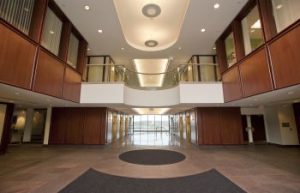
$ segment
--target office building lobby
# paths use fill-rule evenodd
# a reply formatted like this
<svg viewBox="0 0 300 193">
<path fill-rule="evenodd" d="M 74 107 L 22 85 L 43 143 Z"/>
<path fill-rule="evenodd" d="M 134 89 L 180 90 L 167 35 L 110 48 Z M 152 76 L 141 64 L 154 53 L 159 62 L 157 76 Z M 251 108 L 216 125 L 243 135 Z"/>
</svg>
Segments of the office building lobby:
<svg viewBox="0 0 300 193">
<path fill-rule="evenodd" d="M 0 193 L 200 193 L 300 193 L 300 4 L 300 0 L 0 0 Z"/>
</svg>

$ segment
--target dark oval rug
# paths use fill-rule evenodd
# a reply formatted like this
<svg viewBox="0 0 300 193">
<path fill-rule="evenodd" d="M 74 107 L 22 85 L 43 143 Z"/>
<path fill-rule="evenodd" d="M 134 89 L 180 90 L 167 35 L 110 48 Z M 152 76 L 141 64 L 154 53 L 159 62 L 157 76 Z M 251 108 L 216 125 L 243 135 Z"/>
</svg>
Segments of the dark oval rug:
<svg viewBox="0 0 300 193">
<path fill-rule="evenodd" d="M 123 153 L 119 155 L 119 159 L 129 163 L 145 165 L 160 165 L 171 164 L 179 162 L 185 159 L 185 155 L 181 153 L 174 151 L 169 150 L 153 149 L 145 149 L 141 150 L 134 150 Z"/>
</svg>

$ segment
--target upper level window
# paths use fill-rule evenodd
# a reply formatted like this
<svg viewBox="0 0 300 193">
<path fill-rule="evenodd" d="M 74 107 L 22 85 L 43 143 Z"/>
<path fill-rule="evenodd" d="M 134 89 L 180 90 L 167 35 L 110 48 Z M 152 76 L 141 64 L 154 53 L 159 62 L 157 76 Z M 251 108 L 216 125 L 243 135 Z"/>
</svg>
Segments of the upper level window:
<svg viewBox="0 0 300 193">
<path fill-rule="evenodd" d="M 35 0 L 1 0 L 0 3 L 0 17 L 18 29 L 24 33 L 28 35 L 29 33 L 31 22 L 32 15 L 35 3 Z"/>
<path fill-rule="evenodd" d="M 67 59 L 68 64 L 69 64 L 74 68 L 76 68 L 77 64 L 78 53 L 79 41 L 77 37 L 72 33 L 71 34 L 69 43 L 68 54 L 68 61 Z"/>
<path fill-rule="evenodd" d="M 259 16 L 258 8 L 256 5 L 242 21 L 242 26 L 244 42 L 245 52 L 247 54 L 254 50 L 258 47 L 263 44 L 264 40 L 263 39 L 263 35 L 260 17 Z"/>
<path fill-rule="evenodd" d="M 62 27 L 63 23 L 49 7 L 47 9 L 46 18 L 45 16 L 43 31 L 41 44 L 46 48 L 53 53 L 53 54 L 58 55 L 60 42 Z"/>
<path fill-rule="evenodd" d="M 300 1 L 298 0 L 272 0 L 273 8 L 273 14 L 275 19 L 277 30 L 278 33 L 296 21 L 300 18 Z"/>
<path fill-rule="evenodd" d="M 226 55 L 228 67 L 232 66 L 237 61 L 236 56 L 235 48 L 234 39 L 233 33 L 230 33 L 225 40 L 225 45 Z"/>
</svg>

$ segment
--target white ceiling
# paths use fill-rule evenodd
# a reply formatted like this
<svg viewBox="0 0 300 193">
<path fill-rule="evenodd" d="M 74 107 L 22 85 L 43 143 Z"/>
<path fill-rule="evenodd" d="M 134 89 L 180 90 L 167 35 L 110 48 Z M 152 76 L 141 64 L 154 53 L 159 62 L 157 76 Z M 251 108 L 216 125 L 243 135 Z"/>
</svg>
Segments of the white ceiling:
<svg viewBox="0 0 300 193">
<path fill-rule="evenodd" d="M 132 47 L 127 43 L 122 32 L 121 26 L 114 5 L 113 0 L 55 0 L 56 2 L 89 43 L 90 50 L 87 54 L 94 55 L 111 55 L 117 64 L 122 64 L 127 65 L 131 63 L 132 59 L 137 58 L 174 58 L 173 63 L 178 64 L 186 63 L 189 58 L 195 54 L 210 54 L 214 53 L 213 49 L 215 40 L 219 37 L 224 30 L 248 0 L 191 0 L 186 14 L 178 40 L 174 45 L 167 49 L 161 51 L 149 52 L 139 50 Z M 217 1 L 220 5 L 220 8 L 216 10 L 212 7 Z M 83 5 L 90 5 L 90 10 L 86 11 Z M 103 34 L 98 33 L 98 29 L 103 29 Z M 206 32 L 202 33 L 201 29 L 206 28 Z M 181 46 L 181 50 L 177 49 Z M 123 51 L 121 48 L 125 48 Z"/>
</svg>

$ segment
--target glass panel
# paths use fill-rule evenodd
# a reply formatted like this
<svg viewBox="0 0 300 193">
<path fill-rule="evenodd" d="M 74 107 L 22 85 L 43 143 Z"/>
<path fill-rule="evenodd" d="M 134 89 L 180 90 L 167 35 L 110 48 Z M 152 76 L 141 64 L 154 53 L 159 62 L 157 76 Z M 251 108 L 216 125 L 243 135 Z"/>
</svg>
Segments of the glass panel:
<svg viewBox="0 0 300 193">
<path fill-rule="evenodd" d="M 68 54 L 68 61 L 67 59 L 68 64 L 69 64 L 74 68 L 76 69 L 77 65 L 78 49 L 79 45 L 79 41 L 77 37 L 72 33 L 71 34 L 69 43 Z"/>
<path fill-rule="evenodd" d="M 0 143 L 1 145 L 1 141 L 3 133 L 4 125 L 6 110 L 6 105 L 0 104 Z"/>
<path fill-rule="evenodd" d="M 300 18 L 300 1 L 298 0 L 272 0 L 273 6 L 273 12 L 276 24 L 277 30 L 278 33 L 296 21 Z"/>
<path fill-rule="evenodd" d="M 237 61 L 236 58 L 235 46 L 234 42 L 234 38 L 233 33 L 229 33 L 231 34 L 225 39 L 225 46 L 227 61 L 228 67 L 232 66 Z"/>
<path fill-rule="evenodd" d="M 62 28 L 63 23 L 62 22 L 48 6 L 44 24 L 42 38 L 41 44 L 47 49 L 53 53 L 53 54 L 58 55 Z"/>
<path fill-rule="evenodd" d="M 141 117 L 140 130 L 145 131 L 147 131 L 147 120 L 148 116 L 146 115 L 142 115 Z"/>
<path fill-rule="evenodd" d="M 155 130 L 157 131 L 161 131 L 162 127 L 161 119 L 161 115 L 155 115 Z"/>
<path fill-rule="evenodd" d="M 0 3 L 0 17 L 18 29 L 24 33 L 28 35 L 29 33 L 31 22 L 32 15 L 34 7 L 35 1 L 36 0 L 1 0 Z"/>
<path fill-rule="evenodd" d="M 167 115 L 162 115 L 161 119 L 162 117 L 162 131 L 169 131 L 169 116 Z"/>
<path fill-rule="evenodd" d="M 148 126 L 147 130 L 150 131 L 155 131 L 155 124 L 154 115 L 148 115 Z"/>
<path fill-rule="evenodd" d="M 245 52 L 247 54 L 254 50 L 258 47 L 263 44 L 263 35 L 260 18 L 259 17 L 258 7 L 256 5 L 242 21 L 242 26 L 244 42 Z"/>
</svg>

